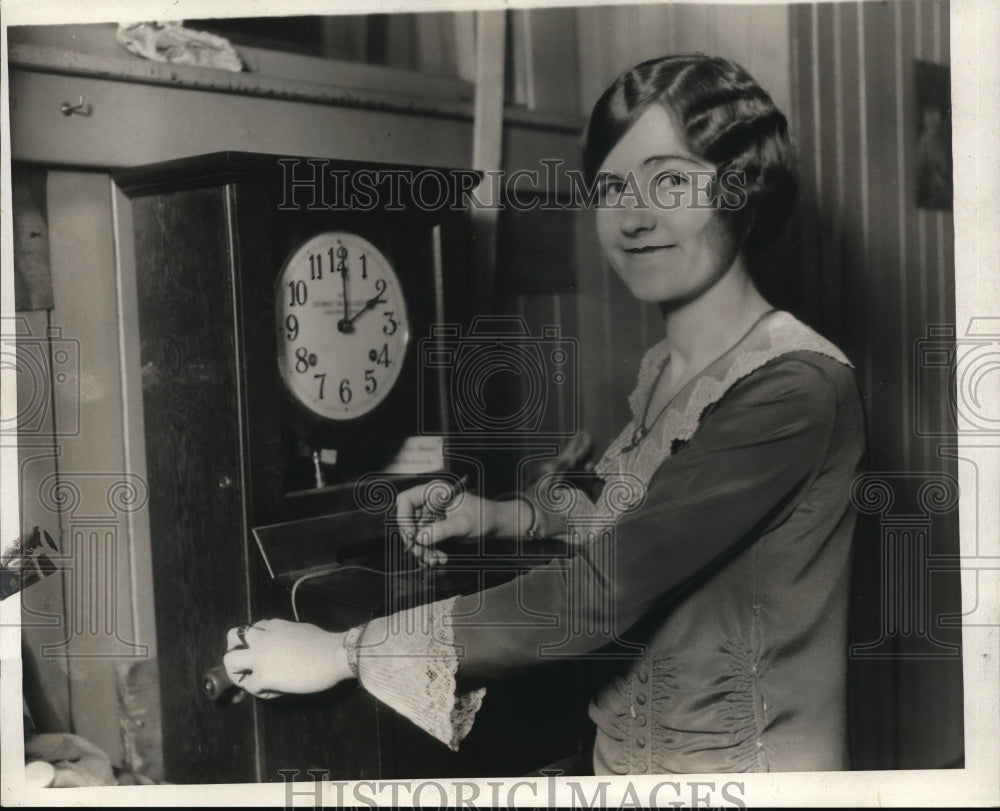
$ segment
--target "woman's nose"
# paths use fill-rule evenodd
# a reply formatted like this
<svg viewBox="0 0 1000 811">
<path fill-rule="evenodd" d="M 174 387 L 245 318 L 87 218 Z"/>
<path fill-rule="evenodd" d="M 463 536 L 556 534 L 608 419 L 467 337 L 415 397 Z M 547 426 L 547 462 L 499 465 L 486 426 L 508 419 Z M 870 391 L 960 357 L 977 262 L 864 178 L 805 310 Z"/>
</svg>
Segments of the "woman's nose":
<svg viewBox="0 0 1000 811">
<path fill-rule="evenodd" d="M 654 228 L 656 223 L 654 213 L 646 201 L 638 199 L 628 203 L 620 212 L 619 225 L 621 232 L 628 236 L 633 236 Z"/>
</svg>

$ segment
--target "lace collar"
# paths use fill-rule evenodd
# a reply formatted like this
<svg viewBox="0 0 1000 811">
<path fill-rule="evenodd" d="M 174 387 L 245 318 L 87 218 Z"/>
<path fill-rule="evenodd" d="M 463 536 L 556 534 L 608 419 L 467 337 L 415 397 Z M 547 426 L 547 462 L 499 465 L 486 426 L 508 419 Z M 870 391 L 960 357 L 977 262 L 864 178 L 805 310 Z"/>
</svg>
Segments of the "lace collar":
<svg viewBox="0 0 1000 811">
<path fill-rule="evenodd" d="M 688 441 L 695 433 L 705 410 L 720 399 L 737 382 L 776 358 L 792 352 L 807 351 L 822 354 L 848 366 L 850 362 L 836 346 L 785 311 L 775 311 L 764 318 L 737 344 L 686 385 L 654 423 L 643 441 L 626 453 L 622 452 L 637 428 L 650 391 L 668 354 L 665 338 L 647 351 L 641 362 L 636 386 L 629 399 L 633 417 L 609 447 L 594 469 L 606 481 L 616 478 L 626 477 L 645 486 L 665 459 L 670 456 L 675 441 Z"/>
</svg>

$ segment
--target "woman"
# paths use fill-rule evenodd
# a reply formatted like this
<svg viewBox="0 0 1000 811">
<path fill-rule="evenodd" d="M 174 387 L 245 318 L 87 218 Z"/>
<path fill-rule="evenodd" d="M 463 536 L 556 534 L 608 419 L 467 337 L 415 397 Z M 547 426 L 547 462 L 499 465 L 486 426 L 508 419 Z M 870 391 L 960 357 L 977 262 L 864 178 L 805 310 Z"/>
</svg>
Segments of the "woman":
<svg viewBox="0 0 1000 811">
<path fill-rule="evenodd" d="M 605 486 L 594 502 L 577 493 L 538 490 L 510 503 L 466 497 L 449 506 L 444 519 L 423 527 L 430 508 L 421 489 L 399 497 L 398 513 L 425 559 L 443 537 L 562 535 L 579 546 L 572 560 L 555 562 L 479 594 L 438 602 L 340 634 L 274 619 L 230 632 L 226 665 L 248 691 L 261 697 L 321 690 L 350 677 L 454 749 L 471 727 L 485 693 L 480 683 L 560 655 L 607 659 L 613 670 L 588 709 L 598 729 L 593 757 L 595 774 L 841 769 L 846 767 L 846 627 L 850 547 L 854 521 L 848 494 L 863 452 L 863 417 L 849 364 L 839 350 L 786 313 L 773 310 L 754 286 L 755 262 L 774 237 L 793 205 L 796 188 L 785 118 L 747 72 L 728 61 L 693 54 L 647 61 L 622 74 L 598 101 L 588 127 L 584 171 L 601 186 L 596 229 L 609 263 L 638 300 L 660 305 L 666 337 L 645 354 L 630 402 L 634 416 L 596 466 Z M 557 620 L 529 625 L 537 613 Z M 407 634 L 415 617 L 429 624 Z"/>
</svg>

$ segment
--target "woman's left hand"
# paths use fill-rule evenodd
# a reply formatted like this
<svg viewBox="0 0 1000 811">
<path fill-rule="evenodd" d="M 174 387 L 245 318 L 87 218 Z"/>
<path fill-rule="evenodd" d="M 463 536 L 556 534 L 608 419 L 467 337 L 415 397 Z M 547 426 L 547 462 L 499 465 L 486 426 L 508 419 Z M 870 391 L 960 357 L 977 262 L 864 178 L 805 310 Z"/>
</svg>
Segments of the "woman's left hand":
<svg viewBox="0 0 1000 811">
<path fill-rule="evenodd" d="M 223 662 L 229 676 L 235 684 L 258 698 L 272 698 L 284 694 L 299 694 L 323 691 L 352 676 L 343 645 L 344 634 L 325 631 L 314 625 L 275 619 L 264 619 L 247 626 L 230 629 L 227 635 L 227 650 Z"/>
</svg>

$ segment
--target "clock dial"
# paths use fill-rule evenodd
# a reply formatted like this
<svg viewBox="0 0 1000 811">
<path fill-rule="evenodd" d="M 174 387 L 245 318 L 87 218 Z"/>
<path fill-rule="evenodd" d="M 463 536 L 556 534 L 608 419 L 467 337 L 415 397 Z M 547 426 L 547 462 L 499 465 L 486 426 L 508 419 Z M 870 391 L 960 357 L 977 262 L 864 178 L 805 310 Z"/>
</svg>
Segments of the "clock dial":
<svg viewBox="0 0 1000 811">
<path fill-rule="evenodd" d="M 318 416 L 333 420 L 351 420 L 374 410 L 389 395 L 401 371 L 410 335 L 406 304 L 399 280 L 389 261 L 366 239 L 350 232 L 327 232 L 312 237 L 289 256 L 275 286 L 275 301 L 279 369 L 286 386 L 299 402 Z"/>
</svg>

